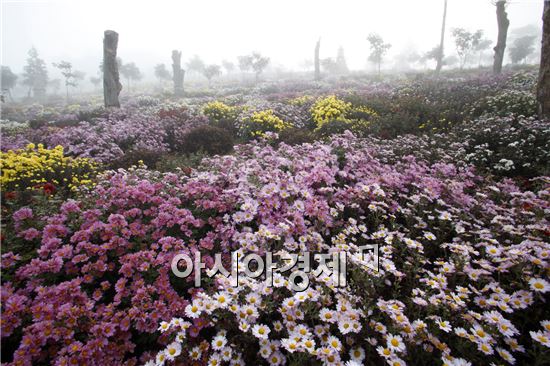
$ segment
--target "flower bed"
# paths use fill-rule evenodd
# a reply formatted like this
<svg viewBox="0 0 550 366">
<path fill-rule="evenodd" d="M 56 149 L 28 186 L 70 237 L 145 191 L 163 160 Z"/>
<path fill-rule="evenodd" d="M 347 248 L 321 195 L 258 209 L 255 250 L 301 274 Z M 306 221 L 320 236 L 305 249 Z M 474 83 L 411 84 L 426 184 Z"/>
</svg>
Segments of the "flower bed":
<svg viewBox="0 0 550 366">
<path fill-rule="evenodd" d="M 548 229 L 548 178 L 533 179 L 530 191 L 507 179 L 495 180 L 478 174 L 470 164 L 452 164 L 452 147 L 439 146 L 446 158 L 432 160 L 400 150 L 410 136 L 387 144 L 346 134 L 326 142 L 274 148 L 262 141 L 237 146 L 234 155 L 204 159 L 201 168 L 188 174 L 162 174 L 143 168 L 104 173 L 93 190 L 63 203 L 59 209 L 41 215 L 26 207 L 14 213 L 8 220 L 3 240 L 2 343 L 9 364 L 112 364 L 163 363 L 171 359 L 214 364 L 318 364 L 359 363 L 422 364 L 539 363 L 548 362 Z M 243 253 L 286 252 L 340 252 L 349 254 L 348 285 L 340 289 L 326 276 L 309 275 L 310 289 L 301 293 L 290 292 L 288 278 L 282 274 L 274 287 L 265 287 L 262 278 L 245 280 L 236 290 L 223 278 L 204 279 L 200 289 L 172 274 L 170 265 L 175 253 L 200 253 L 210 268 L 215 254 L 240 249 Z M 380 271 L 373 271 L 358 255 L 358 246 L 374 242 L 380 247 Z M 36 248 L 33 257 L 22 257 L 13 249 L 25 245 Z"/>
</svg>

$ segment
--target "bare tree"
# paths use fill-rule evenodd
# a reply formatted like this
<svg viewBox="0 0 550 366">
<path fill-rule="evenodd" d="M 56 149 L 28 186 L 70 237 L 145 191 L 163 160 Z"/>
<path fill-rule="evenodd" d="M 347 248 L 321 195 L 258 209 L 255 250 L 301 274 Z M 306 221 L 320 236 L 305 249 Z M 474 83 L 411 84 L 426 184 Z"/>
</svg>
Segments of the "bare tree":
<svg viewBox="0 0 550 366">
<path fill-rule="evenodd" d="M 69 97 L 69 88 L 70 86 L 74 87 L 77 85 L 75 72 L 72 68 L 72 64 L 70 62 L 66 61 L 61 61 L 58 63 L 53 63 L 53 66 L 59 69 L 65 80 L 66 94 L 66 99 L 68 103 Z"/>
<path fill-rule="evenodd" d="M 506 45 L 507 35 L 509 24 L 510 23 L 505 8 L 506 4 L 506 0 L 497 0 L 496 3 L 496 12 L 497 16 L 498 32 L 497 43 L 494 49 L 495 53 L 494 55 L 493 72 L 497 74 L 501 73 Z"/>
<path fill-rule="evenodd" d="M 437 50 L 436 67 L 436 73 L 440 72 L 443 65 L 444 51 L 445 26 L 446 24 L 447 4 L 447 0 L 444 0 L 444 7 L 442 24 L 440 42 L 439 49 Z"/>
<path fill-rule="evenodd" d="M 546 0 L 544 4 L 543 17 L 543 28 L 541 52 L 541 57 L 538 82 L 537 97 L 539 104 L 539 117 L 550 117 L 550 1 Z"/>
</svg>

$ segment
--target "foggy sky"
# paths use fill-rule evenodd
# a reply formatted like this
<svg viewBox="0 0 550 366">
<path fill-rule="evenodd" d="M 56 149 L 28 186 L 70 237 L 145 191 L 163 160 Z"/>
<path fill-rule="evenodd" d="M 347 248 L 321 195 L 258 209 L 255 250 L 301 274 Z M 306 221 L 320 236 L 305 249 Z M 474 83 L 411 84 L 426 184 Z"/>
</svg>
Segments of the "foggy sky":
<svg viewBox="0 0 550 366">
<path fill-rule="evenodd" d="M 119 56 L 126 62 L 134 61 L 145 75 L 151 75 L 153 66 L 158 63 L 170 64 L 171 49 L 181 49 L 184 62 L 197 53 L 208 63 L 220 63 L 224 58 L 235 62 L 236 56 L 258 51 L 270 57 L 273 65 L 281 64 L 289 68 L 297 68 L 307 59 L 313 59 L 313 48 L 318 37 L 322 38 L 321 57 L 335 57 L 338 46 L 343 46 L 349 67 L 356 70 L 366 68 L 369 51 L 366 36 L 371 32 L 377 32 L 392 45 L 388 58 L 414 47 L 422 54 L 439 43 L 443 0 L 270 0 L 204 0 L 184 1 L 152 0 L 148 1 L 96 0 L 0 0 L 2 13 L 1 62 L 19 74 L 22 70 L 29 49 L 34 45 L 54 76 L 51 63 L 66 60 L 72 62 L 75 68 L 86 72 L 88 77 L 96 74 L 102 55 L 102 38 L 104 29 L 113 29 L 119 33 Z M 495 9 L 490 0 L 449 0 L 447 21 L 446 54 L 454 53 L 454 43 L 449 31 L 454 27 L 462 27 L 470 30 L 483 29 L 487 38 L 495 41 L 497 29 Z M 512 29 L 532 24 L 541 29 L 543 0 L 514 0 L 507 8 Z"/>
</svg>

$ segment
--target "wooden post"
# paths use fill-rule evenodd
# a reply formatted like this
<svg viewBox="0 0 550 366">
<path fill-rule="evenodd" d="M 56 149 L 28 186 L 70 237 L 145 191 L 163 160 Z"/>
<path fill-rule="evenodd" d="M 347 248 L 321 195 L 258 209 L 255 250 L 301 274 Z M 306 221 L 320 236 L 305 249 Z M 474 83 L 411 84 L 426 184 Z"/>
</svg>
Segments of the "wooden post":
<svg viewBox="0 0 550 366">
<path fill-rule="evenodd" d="M 181 51 L 173 50 L 172 53 L 172 57 L 173 65 L 172 63 L 173 72 L 174 94 L 175 96 L 179 97 L 183 96 L 184 90 L 183 84 L 185 71 L 181 67 Z"/>
<path fill-rule="evenodd" d="M 105 107 L 113 107 L 120 108 L 119 96 L 122 88 L 119 77 L 119 73 L 117 61 L 118 33 L 111 30 L 106 30 L 104 33 L 103 48 L 103 77 L 104 99 Z"/>
</svg>

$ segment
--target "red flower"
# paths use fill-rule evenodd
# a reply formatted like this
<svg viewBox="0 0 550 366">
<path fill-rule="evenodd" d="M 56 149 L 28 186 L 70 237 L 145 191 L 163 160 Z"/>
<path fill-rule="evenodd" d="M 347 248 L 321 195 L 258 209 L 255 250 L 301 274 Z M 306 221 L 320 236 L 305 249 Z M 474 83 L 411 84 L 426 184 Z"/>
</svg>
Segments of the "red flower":
<svg viewBox="0 0 550 366">
<path fill-rule="evenodd" d="M 47 195 L 51 195 L 55 193 L 56 192 L 56 188 L 53 184 L 48 182 L 49 183 L 44 184 L 43 187 L 44 193 Z"/>
<path fill-rule="evenodd" d="M 38 189 L 42 189 L 44 194 L 47 195 L 51 195 L 55 193 L 56 192 L 56 188 L 53 184 L 48 182 L 48 183 L 36 185 L 32 188 Z"/>
<path fill-rule="evenodd" d="M 15 191 L 8 191 L 10 192 L 5 192 L 4 196 L 5 200 L 13 200 L 17 199 L 18 193 Z"/>
</svg>

